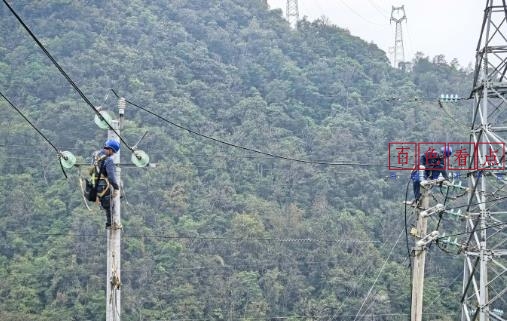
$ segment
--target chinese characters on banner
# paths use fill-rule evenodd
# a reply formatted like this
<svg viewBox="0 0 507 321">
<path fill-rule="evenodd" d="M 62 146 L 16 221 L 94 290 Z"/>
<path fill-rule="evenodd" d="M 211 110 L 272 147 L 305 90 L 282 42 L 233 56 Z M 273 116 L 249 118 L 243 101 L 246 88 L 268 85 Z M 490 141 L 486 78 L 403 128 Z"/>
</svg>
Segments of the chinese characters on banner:
<svg viewBox="0 0 507 321">
<path fill-rule="evenodd" d="M 469 142 L 455 142 L 451 143 L 437 142 L 424 142 L 420 143 L 410 142 L 393 142 L 388 144 L 388 170 L 419 170 L 421 165 L 426 167 L 429 164 L 436 165 L 446 170 L 456 171 L 465 170 L 505 170 L 505 144 L 502 142 L 494 142 L 490 143 L 484 142 L 476 143 L 471 146 Z M 451 157 L 441 157 L 441 151 L 444 147 L 453 151 Z M 482 153 L 480 158 L 477 152 L 479 149 Z M 421 164 L 421 158 L 425 160 L 426 164 Z"/>
</svg>

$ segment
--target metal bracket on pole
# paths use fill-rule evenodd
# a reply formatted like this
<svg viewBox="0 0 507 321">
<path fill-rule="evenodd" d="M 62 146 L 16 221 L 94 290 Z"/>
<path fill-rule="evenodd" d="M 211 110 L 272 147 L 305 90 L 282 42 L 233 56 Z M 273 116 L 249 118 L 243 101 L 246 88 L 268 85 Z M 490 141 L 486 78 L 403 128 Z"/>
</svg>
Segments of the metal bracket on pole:
<svg viewBox="0 0 507 321">
<path fill-rule="evenodd" d="M 445 211 L 445 206 L 442 204 L 439 204 L 420 212 L 421 217 L 427 217 L 432 216 L 432 215 L 441 213 Z"/>
<path fill-rule="evenodd" d="M 433 231 L 415 243 L 416 247 L 421 248 L 432 242 L 438 238 L 440 234 L 439 233 L 438 231 Z"/>
</svg>

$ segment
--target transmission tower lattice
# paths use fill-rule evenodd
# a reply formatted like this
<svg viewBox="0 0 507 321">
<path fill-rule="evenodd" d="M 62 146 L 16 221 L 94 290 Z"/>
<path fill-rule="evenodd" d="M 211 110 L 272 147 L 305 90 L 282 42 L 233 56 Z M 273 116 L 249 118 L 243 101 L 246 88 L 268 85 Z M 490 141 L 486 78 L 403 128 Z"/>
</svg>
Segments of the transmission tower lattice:
<svg viewBox="0 0 507 321">
<path fill-rule="evenodd" d="M 299 19 L 298 0 L 287 0 L 287 4 L 286 15 L 288 21 L 291 27 L 295 28 L 297 27 L 297 23 Z"/>
<path fill-rule="evenodd" d="M 402 22 L 407 20 L 403 4 L 402 6 L 398 7 L 392 7 L 390 22 L 395 22 L 395 37 L 394 50 L 393 54 L 392 63 L 393 67 L 398 68 L 400 63 L 405 61 L 404 52 L 403 38 L 402 29 Z"/>
<path fill-rule="evenodd" d="M 507 128 L 507 117 L 506 113 L 507 101 L 507 8 L 504 0 L 486 0 L 483 23 L 476 51 L 476 59 L 473 85 L 470 98 L 474 100 L 470 138 L 469 179 L 469 194 L 466 221 L 466 229 L 467 235 L 462 248 L 465 257 L 464 266 L 464 275 L 461 300 L 461 321 L 506 320 L 507 308 L 507 202 L 505 196 L 499 197 L 499 192 L 505 194 L 507 181 L 505 177 L 505 147 Z"/>
</svg>

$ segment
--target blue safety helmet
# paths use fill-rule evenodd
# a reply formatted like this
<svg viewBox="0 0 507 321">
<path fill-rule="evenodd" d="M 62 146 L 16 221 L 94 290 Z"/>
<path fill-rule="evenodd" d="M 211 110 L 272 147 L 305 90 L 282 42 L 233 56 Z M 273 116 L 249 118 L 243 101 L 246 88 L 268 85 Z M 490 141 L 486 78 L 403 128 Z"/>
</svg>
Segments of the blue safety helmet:
<svg viewBox="0 0 507 321">
<path fill-rule="evenodd" d="M 443 146 L 442 148 L 441 146 L 441 151 L 442 155 L 445 155 L 443 156 L 448 157 L 452 155 L 452 148 L 449 146 Z"/>
<path fill-rule="evenodd" d="M 112 149 L 114 153 L 117 153 L 120 149 L 120 143 L 118 141 L 111 139 L 109 139 L 105 142 L 104 147 L 104 148 L 108 148 Z"/>
</svg>

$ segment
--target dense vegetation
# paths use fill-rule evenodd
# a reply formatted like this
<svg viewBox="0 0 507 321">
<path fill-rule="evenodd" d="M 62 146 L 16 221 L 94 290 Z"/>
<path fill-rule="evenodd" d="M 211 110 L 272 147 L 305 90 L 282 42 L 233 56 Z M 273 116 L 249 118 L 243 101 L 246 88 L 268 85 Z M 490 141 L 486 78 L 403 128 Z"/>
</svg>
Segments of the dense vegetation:
<svg viewBox="0 0 507 321">
<path fill-rule="evenodd" d="M 418 53 L 408 73 L 390 67 L 384 52 L 323 19 L 315 21 L 302 20 L 297 31 L 290 29 L 279 10 L 270 10 L 263 0 L 159 1 L 79 1 L 12 1 L 14 8 L 93 103 L 116 111 L 116 100 L 109 88 L 173 122 L 199 133 L 242 146 L 292 158 L 330 162 L 356 162 L 364 166 L 308 164 L 254 153 L 194 135 L 130 105 L 122 134 L 132 145 L 148 130 L 139 147 L 148 152 L 156 168 L 122 168 L 125 196 L 122 201 L 123 244 L 122 259 L 122 319 L 127 320 L 342 320 L 406 320 L 410 304 L 410 272 L 404 235 L 403 205 L 409 174 L 400 170 L 398 180 L 389 179 L 387 148 L 389 142 L 418 141 L 466 141 L 466 103 L 440 109 L 435 99 L 442 93 L 469 94 L 470 72 L 438 55 L 435 60 Z M 105 237 L 103 212 L 96 206 L 89 212 L 83 205 L 78 184 L 79 169 L 68 171 L 69 179 L 64 178 L 53 149 L 4 101 L 0 100 L 0 145 L 0 320 L 101 320 L 105 312 Z M 92 123 L 93 114 L 3 5 L 0 11 L 0 89 L 57 147 L 80 155 L 80 162 L 89 161 L 89 155 L 103 143 L 106 134 Z M 429 250 L 425 298 L 425 320 L 448 320 L 458 312 L 461 260 L 433 248 Z M 122 164 L 130 161 L 129 151 L 123 147 Z"/>
</svg>

